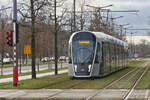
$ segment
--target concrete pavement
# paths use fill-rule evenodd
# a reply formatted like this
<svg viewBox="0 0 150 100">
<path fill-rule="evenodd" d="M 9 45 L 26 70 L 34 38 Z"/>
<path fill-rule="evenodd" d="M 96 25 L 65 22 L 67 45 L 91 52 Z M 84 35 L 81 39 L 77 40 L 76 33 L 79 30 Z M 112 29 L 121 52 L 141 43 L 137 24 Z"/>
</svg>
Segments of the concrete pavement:
<svg viewBox="0 0 150 100">
<path fill-rule="evenodd" d="M 84 99 L 86 100 L 86 98 L 92 95 L 98 91 L 100 91 L 101 90 L 91 89 L 64 89 L 66 90 L 58 89 L 35 89 L 31 90 L 25 89 L 21 90 L 15 89 L 0 89 L 0 98 L 5 98 L 9 99 L 18 98 L 32 98 L 36 99 L 41 98 L 45 100 L 46 99 L 50 98 L 54 98 L 75 99 Z M 123 89 L 107 89 L 100 93 L 98 94 L 91 99 L 118 99 L 122 99 L 126 94 L 129 90 Z M 149 100 L 150 96 L 150 90 L 134 90 L 130 96 L 129 99 L 142 99 Z"/>
</svg>

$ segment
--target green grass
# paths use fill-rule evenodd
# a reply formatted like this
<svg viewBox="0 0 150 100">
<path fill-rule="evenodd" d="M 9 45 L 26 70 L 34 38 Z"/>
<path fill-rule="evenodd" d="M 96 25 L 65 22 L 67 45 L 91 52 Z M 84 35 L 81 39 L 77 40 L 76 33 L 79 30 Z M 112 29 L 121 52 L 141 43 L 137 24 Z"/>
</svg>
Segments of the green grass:
<svg viewBox="0 0 150 100">
<path fill-rule="evenodd" d="M 35 98 L 37 99 L 31 98 L 26 98 L 28 99 L 22 98 L 16 98 L 12 99 L 0 98 L 0 100 L 86 100 L 84 99 L 62 99 L 64 98 L 60 99 L 53 99 L 43 98 L 45 99 L 41 98 Z"/>
<path fill-rule="evenodd" d="M 138 89 L 150 89 L 150 69 L 148 69 L 148 70 L 145 75 L 144 75 L 142 79 L 139 83 L 135 88 Z M 149 67 L 150 67 L 150 66 L 149 65 Z"/>
<path fill-rule="evenodd" d="M 16 98 L 12 99 L 0 98 L 0 100 L 87 100 L 85 99 L 69 99 L 71 98 L 67 99 L 62 99 L 64 98 L 58 99 L 53 99 L 43 98 L 45 99 L 41 98 L 35 98 L 37 99 L 30 98 L 24 99 L 26 98 Z M 115 99 L 111 98 L 113 99 L 90 99 L 93 100 L 120 100 L 122 99 L 117 99 L 119 98 Z M 146 100 L 144 99 L 127 99 L 130 100 Z"/>
<path fill-rule="evenodd" d="M 141 68 L 135 72 L 129 74 L 125 77 L 110 87 L 112 89 L 128 89 L 132 87 L 135 82 L 140 76 L 144 70 L 144 68 Z"/>
<path fill-rule="evenodd" d="M 137 67 L 141 65 L 143 63 L 147 61 L 144 60 L 129 60 L 129 67 Z"/>
<path fill-rule="evenodd" d="M 54 89 L 67 89 L 72 88 L 87 89 L 85 88 L 93 89 L 102 88 L 109 83 L 114 80 L 121 76 L 133 68 L 127 68 L 127 69 L 120 71 L 116 73 L 112 74 L 109 76 L 93 80 L 87 79 L 76 79 L 72 80 L 69 78 L 67 73 L 63 74 L 48 76 L 41 78 L 20 81 L 17 88 L 26 89 L 39 89 L 43 88 Z M 0 88 L 16 88 L 12 86 L 12 83 L 4 83 L 6 84 L 2 83 L 4 84 L 0 84 Z"/>
<path fill-rule="evenodd" d="M 132 87 L 132 86 L 135 82 L 140 76 L 144 70 L 146 66 L 147 67 L 149 65 L 145 65 L 145 62 L 148 62 L 144 60 L 140 61 L 134 60 L 136 61 L 130 61 L 129 66 L 129 68 L 138 67 L 138 69 L 132 73 L 129 74 L 118 82 L 110 87 L 112 89 L 128 89 Z"/>
<path fill-rule="evenodd" d="M 123 99 L 113 98 L 107 98 L 103 99 L 104 98 L 100 99 L 90 99 L 93 100 L 121 100 Z"/>
<path fill-rule="evenodd" d="M 145 99 L 127 99 L 130 100 L 147 100 Z"/>
<path fill-rule="evenodd" d="M 141 61 L 143 62 L 139 61 L 133 61 L 135 62 L 130 61 L 130 63 L 129 67 L 125 69 L 112 74 L 104 77 L 102 78 L 98 78 L 93 80 L 89 79 L 73 79 L 72 81 L 68 75 L 68 73 L 56 75 L 46 76 L 41 78 L 25 80 L 21 81 L 19 81 L 18 86 L 17 88 L 21 89 L 39 89 L 43 88 L 52 89 L 68 89 L 72 88 L 79 89 L 98 89 L 102 88 L 111 82 L 117 79 L 134 68 L 135 67 L 145 62 Z M 2 83 L 4 84 L 0 84 L 0 88 L 16 88 L 12 86 L 12 83 Z"/>
</svg>

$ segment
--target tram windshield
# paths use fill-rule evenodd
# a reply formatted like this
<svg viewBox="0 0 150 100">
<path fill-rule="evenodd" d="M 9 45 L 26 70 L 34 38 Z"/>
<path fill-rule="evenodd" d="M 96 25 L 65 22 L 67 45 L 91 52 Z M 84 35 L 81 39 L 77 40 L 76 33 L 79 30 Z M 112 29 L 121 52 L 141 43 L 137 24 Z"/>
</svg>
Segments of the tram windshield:
<svg viewBox="0 0 150 100">
<path fill-rule="evenodd" d="M 76 35 L 75 35 L 73 39 L 72 46 L 72 52 L 73 60 L 74 64 L 84 63 L 88 63 L 91 64 L 93 60 L 94 56 L 95 46 L 95 40 L 96 40 L 94 36 L 90 33 L 91 34 L 87 33 L 81 33 Z"/>
</svg>

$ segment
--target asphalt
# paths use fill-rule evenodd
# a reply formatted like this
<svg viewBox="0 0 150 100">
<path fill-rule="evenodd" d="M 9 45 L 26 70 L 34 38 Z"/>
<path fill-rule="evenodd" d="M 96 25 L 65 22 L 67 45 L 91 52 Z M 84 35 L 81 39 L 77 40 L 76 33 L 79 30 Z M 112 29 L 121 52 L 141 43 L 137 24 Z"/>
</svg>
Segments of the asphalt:
<svg viewBox="0 0 150 100">
<path fill-rule="evenodd" d="M 0 79 L 0 83 L 12 82 L 13 81 L 13 77 L 9 77 L 11 78 L 2 78 Z M 54 75 L 56 73 L 52 72 L 49 72 L 45 73 L 37 74 L 37 77 L 41 77 L 50 75 Z M 30 75 L 26 75 L 24 76 L 19 76 L 18 79 L 21 80 L 31 79 L 33 77 Z M 68 72 L 67 68 L 66 70 L 64 70 L 58 71 L 58 74 L 60 74 Z"/>
<path fill-rule="evenodd" d="M 6 75 L 13 74 L 13 66 L 5 68 L 1 69 L 3 68 L 0 68 L 0 76 L 1 74 Z M 27 72 L 31 72 L 31 66 L 20 66 L 22 67 L 18 66 L 18 71 L 20 74 L 20 68 L 22 73 Z M 52 64 L 47 65 L 49 64 L 45 64 L 43 65 L 39 65 L 39 70 L 46 70 L 44 69 L 55 68 L 53 67 L 56 65 Z M 61 63 L 63 64 L 58 64 L 58 67 L 67 66 L 68 66 L 68 63 Z M 36 70 L 38 71 L 38 66 L 36 66 Z M 3 72 L 3 73 L 2 74 L 2 72 Z"/>
<path fill-rule="evenodd" d="M 6 75 L 13 74 L 13 67 L 8 67 L 10 68 L 3 68 L 3 75 Z M 10 78 L 0 78 L 0 83 L 12 82 L 13 81 L 13 77 L 8 77 Z M 22 72 L 31 72 L 31 66 L 22 66 Z M 37 77 L 41 77 L 50 75 L 54 75 L 54 72 L 49 72 L 45 73 L 37 74 Z M 21 80 L 31 79 L 32 76 L 30 75 L 26 75 L 24 76 L 19 76 L 18 79 Z M 49 68 L 48 66 L 49 65 L 40 65 L 39 68 L 39 70 L 45 70 Z M 60 67 L 65 66 L 65 67 L 69 65 L 66 63 L 61 64 L 63 65 L 59 64 L 58 63 L 58 67 Z M 62 70 L 57 72 L 59 73 L 57 74 L 65 73 L 69 71 L 67 70 Z M 49 66 L 51 67 L 50 68 L 54 68 L 54 64 L 53 64 Z M 18 72 L 19 70 L 21 68 L 18 68 Z M 36 65 L 36 69 L 37 71 L 37 67 Z M 0 72 L 1 74 L 1 70 Z"/>
<path fill-rule="evenodd" d="M 5 98 L 9 99 L 18 98 L 26 98 L 26 99 L 30 98 L 37 99 L 41 98 L 42 100 L 54 98 L 57 99 L 74 99 L 74 100 L 78 99 L 82 99 L 87 100 L 88 97 L 95 94 L 96 93 L 98 92 L 100 93 L 96 95 L 92 98 L 91 98 L 92 100 L 95 99 L 113 99 L 123 99 L 123 98 L 127 93 L 130 90 L 122 89 L 108 89 L 104 90 L 88 89 L 64 89 L 66 90 L 58 89 L 37 89 L 31 90 L 25 89 L 21 90 L 15 89 L 0 89 L 0 98 Z M 131 94 L 128 99 L 141 99 L 150 100 L 150 90 L 134 90 Z M 99 92 L 100 91 L 101 91 L 103 92 Z"/>
</svg>

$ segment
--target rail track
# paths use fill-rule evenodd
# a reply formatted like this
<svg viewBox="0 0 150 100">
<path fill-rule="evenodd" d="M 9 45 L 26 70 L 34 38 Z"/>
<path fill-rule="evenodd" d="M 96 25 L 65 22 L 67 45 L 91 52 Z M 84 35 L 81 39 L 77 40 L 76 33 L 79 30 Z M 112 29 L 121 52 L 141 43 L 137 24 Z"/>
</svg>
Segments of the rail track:
<svg viewBox="0 0 150 100">
<path fill-rule="evenodd" d="M 137 85 L 141 80 L 142 78 L 148 70 L 150 68 L 148 67 L 146 68 L 145 69 L 143 72 L 133 85 L 129 90 L 125 96 L 124 96 L 122 100 L 128 100 L 129 97 Z"/>
<path fill-rule="evenodd" d="M 92 95 L 90 95 L 85 99 L 88 100 L 89 100 L 93 98 L 99 94 L 102 93 L 107 89 L 111 87 L 118 82 L 127 76 L 131 74 L 133 75 L 130 77 L 134 77 L 137 73 L 138 75 L 141 69 L 139 67 L 135 67 L 135 68 L 125 74 L 119 78 L 110 83 L 103 88 L 98 90 L 97 92 Z M 145 67 L 148 66 L 149 62 L 148 62 L 142 65 L 139 66 L 141 66 L 145 69 L 144 70 L 140 75 L 140 76 L 133 84 L 130 88 L 129 90 L 123 98 L 122 100 L 127 100 L 135 88 L 136 86 L 140 81 L 145 74 L 149 68 L 150 67 Z"/>
</svg>

